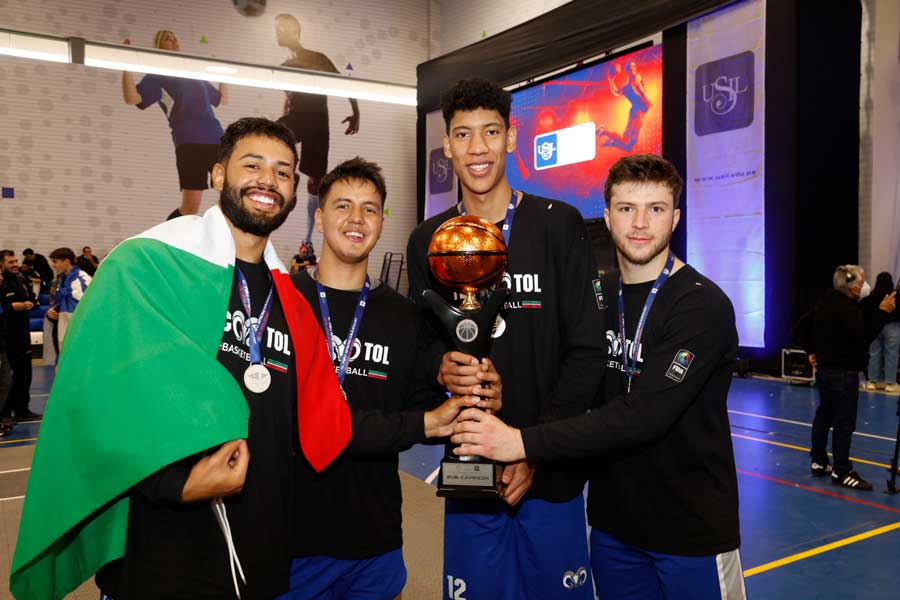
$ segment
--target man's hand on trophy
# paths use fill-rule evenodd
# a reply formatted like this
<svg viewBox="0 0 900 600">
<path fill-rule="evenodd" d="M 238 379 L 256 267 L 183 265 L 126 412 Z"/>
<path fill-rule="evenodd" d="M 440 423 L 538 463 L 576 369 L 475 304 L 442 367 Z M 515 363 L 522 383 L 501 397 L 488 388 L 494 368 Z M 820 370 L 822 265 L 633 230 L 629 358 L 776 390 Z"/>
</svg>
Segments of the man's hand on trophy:
<svg viewBox="0 0 900 600">
<path fill-rule="evenodd" d="M 499 418 L 484 411 L 475 409 L 466 409 L 461 412 L 451 438 L 453 444 L 465 444 L 452 450 L 458 456 L 473 455 L 480 456 L 497 461 L 511 463 L 525 459 L 524 447 L 520 431 L 503 423 Z"/>
<path fill-rule="evenodd" d="M 424 426 L 426 438 L 448 437 L 452 434 L 460 411 L 466 408 L 478 406 L 484 400 L 477 396 L 451 396 L 436 408 L 424 414 Z"/>
<path fill-rule="evenodd" d="M 485 402 L 477 407 L 493 412 L 500 410 L 502 394 L 502 380 L 494 365 L 490 359 L 484 358 L 479 362 L 476 358 L 458 351 L 452 351 L 444 354 L 439 370 L 438 382 L 447 388 L 452 395 L 476 395 L 484 398 Z"/>
</svg>

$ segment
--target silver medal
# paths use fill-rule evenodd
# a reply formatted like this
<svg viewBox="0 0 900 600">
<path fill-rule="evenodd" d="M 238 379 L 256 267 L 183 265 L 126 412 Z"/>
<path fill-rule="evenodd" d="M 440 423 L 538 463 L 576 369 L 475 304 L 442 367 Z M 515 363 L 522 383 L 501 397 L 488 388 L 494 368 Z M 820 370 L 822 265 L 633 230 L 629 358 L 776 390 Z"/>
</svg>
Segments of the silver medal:
<svg viewBox="0 0 900 600">
<path fill-rule="evenodd" d="M 251 392 L 259 394 L 264 392 L 270 387 L 271 381 L 271 375 L 268 369 L 261 364 L 252 364 L 244 371 L 244 383 L 246 388 Z"/>
</svg>

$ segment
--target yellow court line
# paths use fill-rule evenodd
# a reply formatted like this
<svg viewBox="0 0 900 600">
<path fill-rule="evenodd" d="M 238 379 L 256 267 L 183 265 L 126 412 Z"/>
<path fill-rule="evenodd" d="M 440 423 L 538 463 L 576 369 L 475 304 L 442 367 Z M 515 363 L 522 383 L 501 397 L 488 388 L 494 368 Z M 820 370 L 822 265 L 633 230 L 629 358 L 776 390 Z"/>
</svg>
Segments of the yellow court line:
<svg viewBox="0 0 900 600">
<path fill-rule="evenodd" d="M 771 440 L 767 440 L 735 433 L 731 432 L 732 437 L 783 447 L 809 453 L 810 449 L 799 446 Z M 850 457 L 851 461 L 890 469 L 890 465 L 854 457 Z M 828 452 L 829 457 L 833 455 Z"/>
<path fill-rule="evenodd" d="M 743 574 L 745 578 L 792 563 L 876 536 L 895 530 L 900 529 L 900 521 L 892 524 L 859 534 L 802 552 L 785 557 L 759 566 L 745 570 Z"/>
<path fill-rule="evenodd" d="M 19 443 L 22 442 L 35 441 L 39 438 L 35 437 L 31 437 L 33 438 L 28 438 L 12 439 L 8 440 L 0 441 L 0 445 L 5 444 Z"/>
</svg>

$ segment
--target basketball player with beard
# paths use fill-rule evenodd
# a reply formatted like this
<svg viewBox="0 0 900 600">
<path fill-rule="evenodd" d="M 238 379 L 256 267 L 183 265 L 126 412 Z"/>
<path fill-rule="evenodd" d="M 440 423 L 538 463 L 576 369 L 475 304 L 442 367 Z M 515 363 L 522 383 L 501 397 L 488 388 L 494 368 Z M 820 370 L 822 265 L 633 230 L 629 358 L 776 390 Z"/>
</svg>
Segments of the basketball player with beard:
<svg viewBox="0 0 900 600">
<path fill-rule="evenodd" d="M 132 487 L 125 557 L 107 564 L 96 577 L 100 590 L 115 600 L 173 598 L 193 599 L 234 597 L 267 599 L 287 591 L 290 558 L 291 490 L 290 468 L 299 406 L 310 393 L 317 412 L 337 405 L 345 418 L 343 426 L 325 427 L 321 434 L 332 438 L 349 437 L 349 417 L 322 339 L 308 306 L 290 282 L 286 268 L 278 261 L 268 239 L 295 207 L 295 169 L 297 158 L 293 136 L 282 126 L 263 118 L 244 118 L 232 124 L 223 134 L 219 158 L 212 170 L 213 186 L 220 191 L 220 202 L 202 217 L 185 217 L 162 224 L 150 232 L 154 238 L 168 239 L 169 232 L 182 233 L 181 245 L 206 247 L 203 257 L 219 252 L 234 258 L 234 277 L 228 302 L 208 310 L 227 308 L 216 362 L 236 381 L 249 407 L 248 438 L 234 440 L 159 468 Z M 227 406 L 207 407 L 194 397 L 177 400 L 198 405 L 192 428 L 203 429 L 211 418 L 209 410 L 225 410 Z M 304 411 L 300 410 L 300 434 L 305 436 Z M 209 502 L 224 497 L 219 513 Z M 177 385 L 165 388 L 168 394 L 177 394 Z M 140 327 L 154 327 L 150 316 Z M 301 439 L 302 452 L 307 453 L 307 439 Z M 190 333 L 194 324 L 186 323 L 185 330 Z M 209 382 L 221 371 L 209 373 Z M 163 426 L 149 421 L 147 427 Z M 165 381 L 166 372 L 157 373 Z"/>
<path fill-rule="evenodd" d="M 714 283 L 674 256 L 668 244 L 681 216 L 677 204 L 684 185 L 673 164 L 656 155 L 631 155 L 621 159 L 611 167 L 604 193 L 608 203 L 605 218 L 618 252 L 619 271 L 603 278 L 597 297 L 608 305 L 606 331 L 609 353 L 603 401 L 587 415 L 518 430 L 481 411 L 463 411 L 452 442 L 472 444 L 459 448 L 459 454 L 475 454 L 505 461 L 526 459 L 541 464 L 594 456 L 587 515 L 591 528 L 591 562 L 599 598 L 660 599 L 667 598 L 740 599 L 745 597 L 739 552 L 738 493 L 726 402 L 738 343 L 732 302 Z"/>
</svg>

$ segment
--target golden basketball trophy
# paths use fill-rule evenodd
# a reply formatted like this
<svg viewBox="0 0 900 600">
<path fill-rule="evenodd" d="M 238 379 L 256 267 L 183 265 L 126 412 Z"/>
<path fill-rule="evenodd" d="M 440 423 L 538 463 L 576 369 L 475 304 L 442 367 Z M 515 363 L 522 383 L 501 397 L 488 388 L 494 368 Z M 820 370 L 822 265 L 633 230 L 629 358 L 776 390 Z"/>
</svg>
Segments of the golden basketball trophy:
<svg viewBox="0 0 900 600">
<path fill-rule="evenodd" d="M 491 222 L 476 216 L 464 215 L 448 220 L 436 230 L 429 244 L 428 253 L 429 266 L 436 280 L 444 286 L 462 295 L 462 303 L 457 307 L 447 302 L 434 290 L 423 291 L 423 300 L 441 323 L 452 348 L 480 359 L 488 356 L 495 319 L 509 293 L 507 288 L 496 289 L 484 303 L 480 304 L 477 296 L 478 292 L 491 288 L 501 277 L 507 265 L 507 248 L 500 230 Z M 499 498 L 500 465 L 484 458 L 476 456 L 458 457 L 452 453 L 453 445 L 447 444 L 438 481 L 438 496 L 458 498 Z"/>
</svg>

